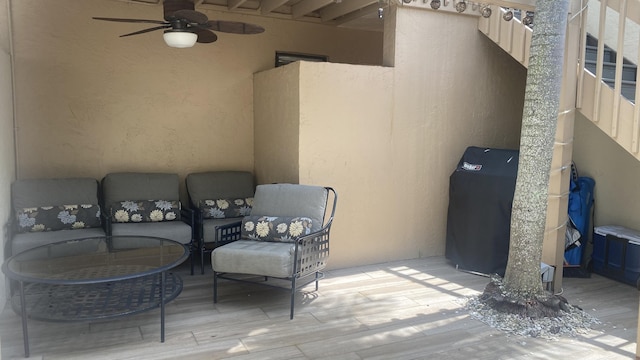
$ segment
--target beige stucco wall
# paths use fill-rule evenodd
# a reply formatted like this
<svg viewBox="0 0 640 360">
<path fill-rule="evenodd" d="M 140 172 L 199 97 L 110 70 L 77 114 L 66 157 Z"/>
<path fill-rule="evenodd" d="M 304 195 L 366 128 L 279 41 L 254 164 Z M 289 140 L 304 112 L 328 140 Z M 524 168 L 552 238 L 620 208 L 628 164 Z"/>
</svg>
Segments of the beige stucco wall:
<svg viewBox="0 0 640 360">
<path fill-rule="evenodd" d="M 333 186 L 339 193 L 337 214 L 332 233 L 331 268 L 444 254 L 449 178 L 465 148 L 471 145 L 504 148 L 517 148 L 523 103 L 525 70 L 497 47 L 477 32 L 477 18 L 428 11 L 397 9 L 397 17 L 384 19 L 398 24 L 394 34 L 385 34 L 385 55 L 392 55 L 394 59 L 384 59 L 385 64 L 395 64 L 394 68 L 335 64 L 305 63 L 267 71 L 256 75 L 256 82 L 273 81 L 271 90 L 263 94 L 260 86 L 255 85 L 255 98 L 265 97 L 265 103 L 285 103 L 284 99 L 271 99 L 279 88 L 286 89 L 287 102 L 296 98 L 290 92 L 294 81 L 287 76 L 299 72 L 299 112 L 297 123 L 291 119 L 295 114 L 281 109 L 256 115 L 256 127 L 271 128 L 271 135 L 283 131 L 281 137 L 260 139 L 256 130 L 256 168 L 259 182 L 281 181 L 298 177 L 299 182 Z M 261 143 L 291 136 L 290 129 L 299 126 L 298 171 L 288 167 L 279 177 L 266 169 L 282 167 L 279 159 L 259 156 Z M 289 128 L 279 128 L 284 115 Z M 295 144 L 288 143 L 286 152 L 295 150 Z M 282 161 L 292 161 L 294 156 L 289 154 Z"/>
<path fill-rule="evenodd" d="M 417 246 L 406 237 L 413 225 L 401 226 L 415 210 L 415 202 L 404 196 L 397 184 L 401 176 L 394 165 L 401 165 L 395 149 L 396 138 L 394 130 L 393 103 L 394 69 L 382 67 L 306 63 L 301 66 L 300 89 L 300 182 L 334 187 L 339 197 L 332 238 L 331 266 L 340 267 L 391 260 L 418 257 Z"/>
<path fill-rule="evenodd" d="M 259 73 L 254 76 L 254 143 L 255 175 L 258 183 L 267 183 L 280 182 L 299 183 L 299 149 L 300 83 L 300 61 Z"/>
<path fill-rule="evenodd" d="M 501 148 L 518 148 L 526 71 L 509 56 L 477 30 L 477 17 L 399 8 L 397 12 L 395 47 L 394 133 L 398 140 L 393 151 L 398 157 L 394 163 L 395 170 L 399 175 L 396 183 L 402 197 L 413 199 L 417 205 L 414 211 L 407 213 L 408 220 L 413 228 L 407 232 L 407 240 L 416 247 L 419 257 L 444 254 L 449 178 L 465 148 L 472 145 Z"/>
<path fill-rule="evenodd" d="M 10 214 L 10 185 L 14 178 L 15 172 L 15 166 L 13 134 L 13 105 L 12 86 L 11 63 L 9 37 L 8 9 L 6 0 L 0 0 L 0 170 L 0 213 L 0 224 L 6 224 Z M 4 259 L 4 251 L 5 245 L 8 240 L 7 230 L 5 226 L 0 226 L 0 239 L 2 239 L 2 246 L 0 246 L 0 259 Z M 4 276 L 0 276 L 0 299 L 4 299 L 7 295 Z M 4 303 L 0 302 L 0 309 Z"/>
<path fill-rule="evenodd" d="M 124 38 L 119 35 L 145 28 L 146 24 L 115 23 L 92 20 L 92 16 L 160 19 L 162 7 L 107 0 L 13 0 L 15 33 L 17 116 L 18 177 L 89 176 L 99 178 L 112 171 L 158 171 L 177 172 L 183 177 L 190 172 L 213 169 L 254 170 L 253 116 L 253 73 L 274 67 L 275 50 L 328 55 L 331 61 L 351 63 L 380 64 L 382 60 L 382 33 L 347 30 L 319 25 L 245 15 L 230 15 L 199 7 L 209 18 L 250 22 L 263 26 L 266 30 L 264 34 L 247 36 L 219 33 L 219 40 L 212 44 L 199 44 L 189 49 L 172 49 L 165 45 L 160 31 Z"/>
<path fill-rule="evenodd" d="M 606 225 L 620 225 L 634 229 L 640 230 L 640 220 L 637 215 L 640 211 L 640 195 L 637 191 L 637 181 L 640 177 L 640 162 L 609 137 L 593 123 L 578 113 L 575 124 L 575 135 L 573 155 L 580 176 L 590 176 L 596 181 L 595 190 L 594 222 L 595 226 Z"/>
</svg>

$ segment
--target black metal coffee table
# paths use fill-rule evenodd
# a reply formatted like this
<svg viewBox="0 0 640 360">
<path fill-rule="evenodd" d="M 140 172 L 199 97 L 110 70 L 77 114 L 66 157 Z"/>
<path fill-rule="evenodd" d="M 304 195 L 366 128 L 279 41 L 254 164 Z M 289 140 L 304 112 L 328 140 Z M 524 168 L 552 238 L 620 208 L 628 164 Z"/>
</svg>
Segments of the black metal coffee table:
<svg viewBox="0 0 640 360">
<path fill-rule="evenodd" d="M 161 342 L 164 342 L 164 305 L 175 298 L 182 292 L 182 279 L 176 274 L 166 272 L 182 263 L 188 256 L 188 249 L 180 243 L 162 238 L 138 236 L 112 236 L 90 238 L 60 242 L 27 250 L 11 257 L 3 264 L 2 270 L 9 278 L 18 281 L 19 292 L 11 297 L 12 308 L 22 317 L 25 357 L 29 357 L 29 343 L 27 327 L 27 318 L 50 321 L 83 321 L 110 318 L 138 313 L 160 307 L 161 311 Z"/>
</svg>

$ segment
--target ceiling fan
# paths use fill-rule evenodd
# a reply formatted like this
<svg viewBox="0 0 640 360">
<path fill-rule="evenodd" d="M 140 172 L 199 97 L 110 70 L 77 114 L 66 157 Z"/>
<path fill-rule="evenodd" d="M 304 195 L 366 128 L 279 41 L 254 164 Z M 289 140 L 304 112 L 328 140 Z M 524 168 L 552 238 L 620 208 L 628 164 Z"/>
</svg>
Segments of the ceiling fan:
<svg viewBox="0 0 640 360">
<path fill-rule="evenodd" d="M 136 23 L 144 23 L 155 24 L 155 26 L 130 33 L 120 35 L 120 37 L 126 37 L 164 29 L 163 37 L 166 44 L 171 47 L 182 48 L 190 47 L 194 46 L 196 42 L 201 43 L 211 43 L 217 41 L 217 35 L 212 31 L 237 34 L 258 34 L 264 32 L 264 28 L 256 25 L 241 22 L 209 20 L 207 16 L 201 12 L 195 11 L 195 6 L 193 2 L 189 0 L 165 0 L 163 3 L 164 17 L 164 21 L 158 20 L 117 18 L 93 17 L 93 19 L 106 21 Z"/>
</svg>

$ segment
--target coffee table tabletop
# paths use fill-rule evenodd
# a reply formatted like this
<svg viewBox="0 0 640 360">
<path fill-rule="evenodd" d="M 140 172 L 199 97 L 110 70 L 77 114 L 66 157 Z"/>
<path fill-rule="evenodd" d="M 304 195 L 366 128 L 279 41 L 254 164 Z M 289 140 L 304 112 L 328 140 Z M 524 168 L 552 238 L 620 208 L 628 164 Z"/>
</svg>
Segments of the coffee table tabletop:
<svg viewBox="0 0 640 360">
<path fill-rule="evenodd" d="M 178 296 L 182 290 L 182 279 L 176 274 L 166 272 L 185 261 L 189 254 L 187 247 L 172 240 L 154 237 L 136 236 L 106 236 L 59 242 L 27 250 L 10 257 L 2 266 L 2 270 L 9 278 L 18 282 L 19 292 L 13 295 L 11 301 L 12 307 L 22 318 L 25 357 L 29 356 L 29 342 L 27 328 L 27 318 L 51 321 L 80 321 L 109 318 L 133 314 L 156 308 L 161 308 L 161 342 L 164 342 L 164 305 Z"/>
</svg>

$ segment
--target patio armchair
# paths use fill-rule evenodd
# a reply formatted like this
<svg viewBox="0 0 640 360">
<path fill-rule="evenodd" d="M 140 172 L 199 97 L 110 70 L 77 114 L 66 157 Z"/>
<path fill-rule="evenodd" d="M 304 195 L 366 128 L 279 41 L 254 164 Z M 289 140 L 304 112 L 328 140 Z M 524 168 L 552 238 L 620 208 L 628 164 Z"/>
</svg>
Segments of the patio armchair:
<svg viewBox="0 0 640 360">
<path fill-rule="evenodd" d="M 211 263 L 214 274 L 213 299 L 217 303 L 219 279 L 251 281 L 246 275 L 255 275 L 257 283 L 269 285 L 270 278 L 285 280 L 286 288 L 290 289 L 290 320 L 294 315 L 295 291 L 315 281 L 315 290 L 318 291 L 318 281 L 324 276 L 321 270 L 325 269 L 329 254 L 329 236 L 337 201 L 337 194 L 332 188 L 326 187 L 291 184 L 270 184 L 257 186 L 252 209 L 250 215 L 243 218 L 241 226 L 241 239 L 216 248 L 211 253 Z M 328 203 L 332 204 L 329 211 Z"/>
<path fill-rule="evenodd" d="M 28 249 L 61 241 L 78 239 L 105 235 L 101 220 L 101 212 L 98 199 L 99 188 L 97 180 L 92 178 L 42 178 L 40 179 L 22 179 L 14 181 L 11 186 L 12 208 L 12 214 L 7 225 L 10 239 L 5 250 L 5 258 Z"/>
<path fill-rule="evenodd" d="M 201 273 L 204 274 L 204 255 L 209 253 L 216 247 L 240 238 L 240 226 L 242 218 L 250 213 L 255 187 L 252 173 L 244 171 L 211 171 L 209 172 L 192 173 L 186 176 L 186 186 L 189 198 L 189 204 L 194 213 L 195 219 L 195 236 L 200 254 Z"/>
<path fill-rule="evenodd" d="M 193 233 L 194 221 L 193 212 L 189 209 L 183 209 L 179 197 L 179 179 L 177 174 L 163 173 L 146 173 L 124 172 L 107 174 L 102 180 L 104 218 L 107 236 L 131 235 L 159 237 L 176 241 L 188 247 L 190 253 L 191 269 L 191 275 L 194 270 L 194 263 L 193 259 L 195 246 Z"/>
</svg>

